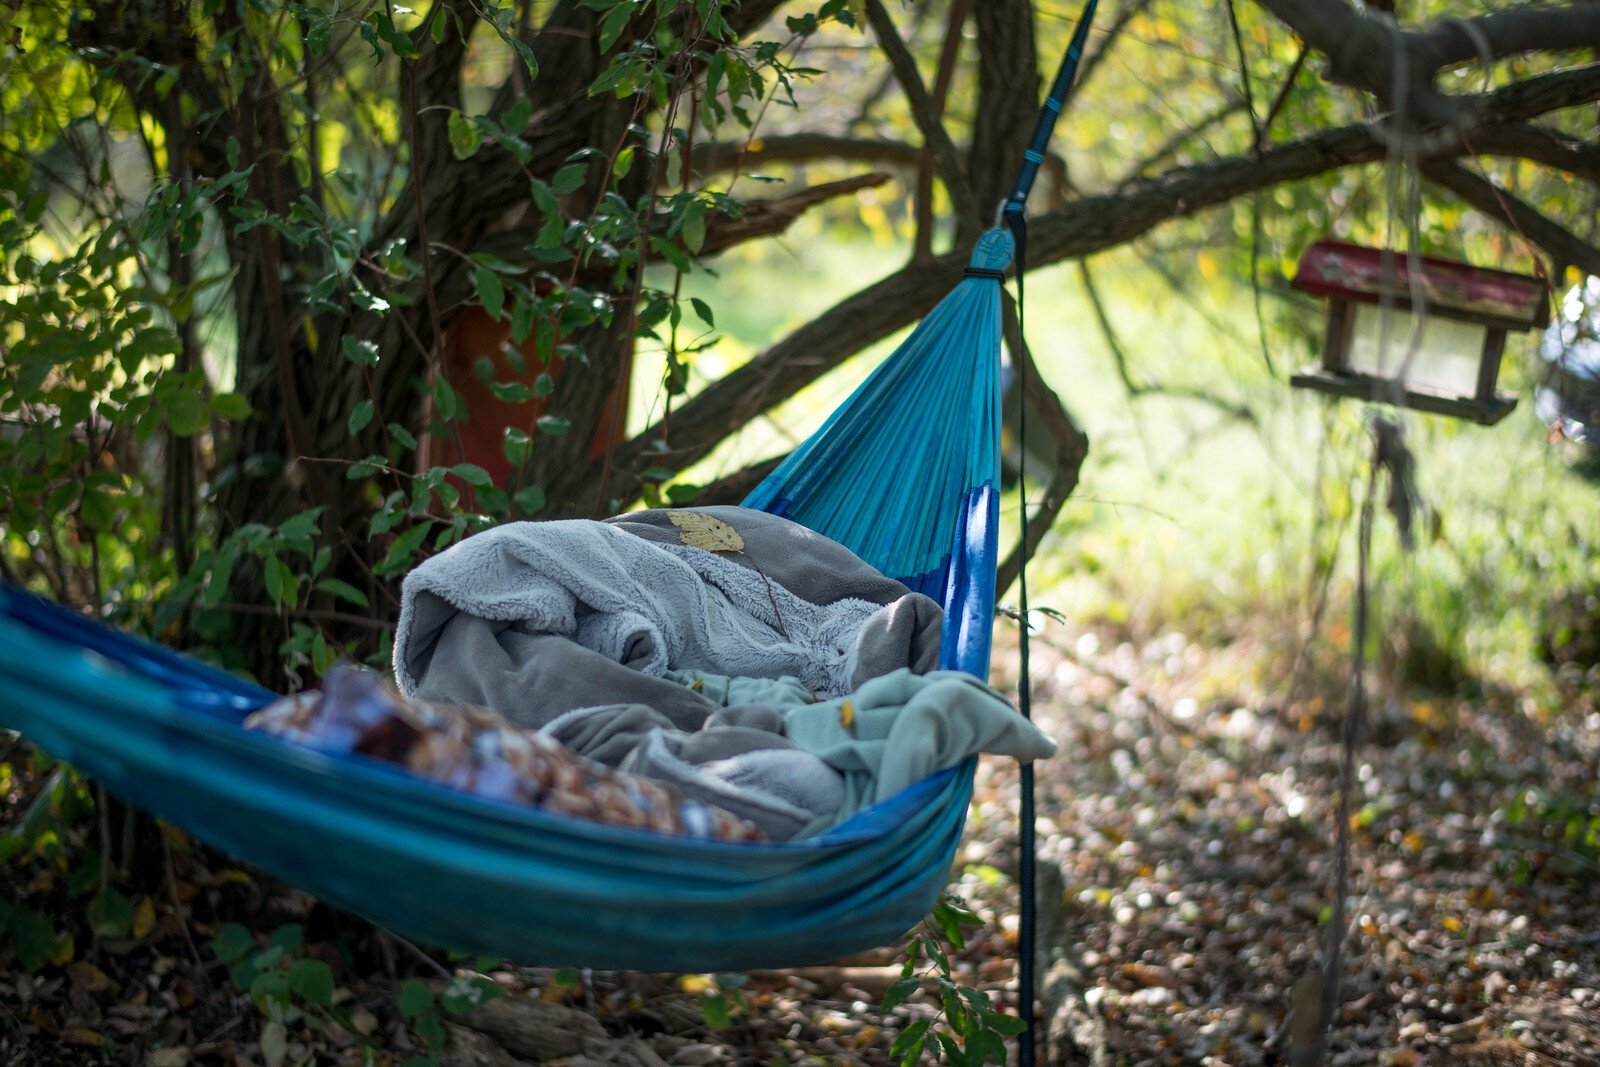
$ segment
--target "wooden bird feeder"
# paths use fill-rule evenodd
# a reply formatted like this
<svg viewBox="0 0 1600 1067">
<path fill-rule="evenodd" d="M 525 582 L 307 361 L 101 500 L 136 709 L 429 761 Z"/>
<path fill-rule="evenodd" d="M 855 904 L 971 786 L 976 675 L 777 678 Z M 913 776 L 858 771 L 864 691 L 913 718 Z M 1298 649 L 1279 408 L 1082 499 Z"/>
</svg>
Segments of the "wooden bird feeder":
<svg viewBox="0 0 1600 1067">
<path fill-rule="evenodd" d="M 1328 240 L 1314 243 L 1302 257 L 1292 286 L 1329 300 L 1322 365 L 1292 376 L 1292 385 L 1335 395 L 1389 403 L 1490 424 L 1500 421 L 1516 406 L 1517 397 L 1495 391 L 1507 330 L 1525 331 L 1548 324 L 1549 312 L 1545 286 L 1537 278 L 1422 256 L 1415 279 L 1406 255 L 1394 253 L 1386 280 L 1383 250 Z M 1415 295 L 1421 295 L 1423 327 L 1419 345 L 1412 349 L 1420 309 L 1413 305 Z M 1385 343 L 1382 305 L 1386 298 L 1391 310 Z"/>
</svg>

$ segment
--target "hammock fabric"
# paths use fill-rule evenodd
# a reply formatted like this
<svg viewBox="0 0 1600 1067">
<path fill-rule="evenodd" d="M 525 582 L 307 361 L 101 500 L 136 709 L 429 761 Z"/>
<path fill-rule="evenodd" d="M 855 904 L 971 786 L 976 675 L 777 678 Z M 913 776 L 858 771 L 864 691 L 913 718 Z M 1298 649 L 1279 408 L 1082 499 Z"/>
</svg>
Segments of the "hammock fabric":
<svg viewBox="0 0 1600 1067">
<path fill-rule="evenodd" d="M 14 588 L 0 586 L 0 724 L 20 732 L 125 798 L 211 844 L 403 936 L 444 948 L 533 962 L 624 969 L 695 972 L 815 963 L 891 942 L 925 915 L 945 885 L 970 798 L 975 760 L 934 775 L 816 837 L 783 843 L 740 844 L 700 841 L 602 825 L 478 798 L 427 782 L 372 759 L 324 754 L 241 726 L 244 717 L 276 694 L 150 643 L 111 630 Z M 998 464 L 1000 278 L 1010 258 L 1012 238 L 996 229 L 979 241 L 970 275 L 800 449 L 754 492 L 747 504 L 785 515 L 845 544 L 882 570 L 940 599 L 946 608 L 943 665 L 986 676 L 994 598 Z"/>
</svg>

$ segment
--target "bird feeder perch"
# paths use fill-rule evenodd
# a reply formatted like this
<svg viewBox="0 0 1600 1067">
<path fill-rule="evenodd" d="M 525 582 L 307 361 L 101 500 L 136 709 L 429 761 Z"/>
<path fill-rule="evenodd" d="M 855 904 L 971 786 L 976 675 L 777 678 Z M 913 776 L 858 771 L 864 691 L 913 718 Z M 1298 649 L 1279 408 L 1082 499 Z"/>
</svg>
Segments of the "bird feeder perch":
<svg viewBox="0 0 1600 1067">
<path fill-rule="evenodd" d="M 1329 300 L 1322 365 L 1292 376 L 1292 385 L 1335 395 L 1395 404 L 1490 425 L 1501 420 L 1516 406 L 1517 397 L 1495 391 L 1507 330 L 1525 331 L 1548 324 L 1549 312 L 1545 286 L 1536 278 L 1430 257 L 1418 257 L 1415 266 L 1400 252 L 1386 265 L 1384 251 L 1336 241 L 1318 241 L 1304 253 L 1292 283 L 1295 288 Z M 1384 337 L 1385 302 L 1391 314 Z M 1423 325 L 1414 346 L 1419 317 Z"/>
</svg>

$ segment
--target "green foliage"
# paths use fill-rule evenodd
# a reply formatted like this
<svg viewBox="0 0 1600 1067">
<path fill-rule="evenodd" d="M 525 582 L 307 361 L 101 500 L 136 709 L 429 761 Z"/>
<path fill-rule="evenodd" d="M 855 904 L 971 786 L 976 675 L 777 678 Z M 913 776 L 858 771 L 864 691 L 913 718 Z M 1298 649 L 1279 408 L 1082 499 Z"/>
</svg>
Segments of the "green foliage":
<svg viewBox="0 0 1600 1067">
<path fill-rule="evenodd" d="M 297 1027 L 319 1029 L 334 1023 L 352 1035 L 362 1033 L 350 1012 L 351 994 L 339 986 L 333 968 L 322 959 L 309 955 L 299 924 L 281 926 L 264 939 L 237 922 L 223 925 L 209 943 L 212 953 L 228 967 L 231 982 L 251 999 L 265 1020 L 262 1043 L 265 1048 L 269 1030 L 280 1036 Z M 460 973 L 451 978 L 437 994 L 422 979 L 407 979 L 398 987 L 394 1008 L 426 1048 L 439 1050 L 447 1041 L 442 1016 L 469 1012 L 505 993 L 497 984 L 480 974 Z M 435 1062 L 425 1056 L 410 1060 L 418 1065 Z"/>
<path fill-rule="evenodd" d="M 83 48 L 61 13 L 37 9 L 18 15 L 15 46 L 0 54 L 0 474 L 0 560 L 8 577 L 241 669 L 274 657 L 242 650 L 235 634 L 265 611 L 289 676 L 316 675 L 341 655 L 378 662 L 386 656 L 388 587 L 422 556 L 494 523 L 568 506 L 527 475 L 497 486 L 479 465 L 422 463 L 424 435 L 446 442 L 471 415 L 460 391 L 437 373 L 413 378 L 420 404 L 381 387 L 398 358 L 390 340 L 437 329 L 439 256 L 466 256 L 470 303 L 511 329 L 503 366 L 486 366 L 485 383 L 502 403 L 540 405 L 505 438 L 505 457 L 526 472 L 562 437 L 591 434 L 556 403 L 556 373 L 590 374 L 592 340 L 620 320 L 643 343 L 672 353 L 664 389 L 682 394 L 689 360 L 716 342 L 711 304 L 680 295 L 718 221 L 739 216 L 740 201 L 687 172 L 688 146 L 725 120 L 752 128 L 763 106 L 812 73 L 789 63 L 781 43 L 740 38 L 716 0 L 593 0 L 603 68 L 589 90 L 635 111 L 619 138 L 550 160 L 533 158 L 539 69 L 512 5 L 482 4 L 474 12 L 519 66 L 515 91 L 439 116 L 457 161 L 503 152 L 522 164 L 531 233 L 522 247 L 454 250 L 374 236 L 401 207 L 418 130 L 391 87 L 409 83 L 423 51 L 463 40 L 467 24 L 446 4 L 416 13 L 343 7 L 337 1 L 291 5 L 292 29 L 262 10 L 188 6 L 181 26 L 151 31 L 197 49 L 187 73 L 141 48 Z M 337 417 L 342 451 L 305 453 L 279 389 L 285 360 L 329 369 L 355 388 Z M 285 140 L 265 157 L 237 86 L 289 84 L 308 76 L 322 93 L 268 92 Z M 846 5 L 829 3 L 807 18 L 806 31 L 854 20 Z M 273 274 L 298 318 L 255 305 Z M 709 74 L 690 101 L 679 68 L 701 63 Z M 128 23 L 102 29 L 149 40 L 133 12 Z M 196 138 L 213 129 L 234 132 L 207 152 Z M 646 260 L 666 262 L 671 278 L 645 277 Z M 236 504 L 239 485 L 269 487 Z M 683 329 L 686 309 L 706 329 Z"/>
<path fill-rule="evenodd" d="M 1005 1038 L 1021 1035 L 1026 1026 L 1024 1020 L 997 1010 L 985 992 L 960 984 L 954 979 L 946 945 L 956 952 L 965 948 L 964 928 L 981 924 L 981 919 L 953 894 L 946 894 L 936 905 L 907 948 L 900 979 L 888 988 L 878 1008 L 885 1014 L 930 983 L 939 999 L 940 1012 L 934 1019 L 919 1019 L 905 1028 L 891 1048 L 889 1056 L 906 1067 L 921 1062 L 925 1054 L 937 1049 L 947 1062 L 958 1067 L 978 1067 L 990 1061 L 1003 1065 L 1007 1059 Z"/>
</svg>

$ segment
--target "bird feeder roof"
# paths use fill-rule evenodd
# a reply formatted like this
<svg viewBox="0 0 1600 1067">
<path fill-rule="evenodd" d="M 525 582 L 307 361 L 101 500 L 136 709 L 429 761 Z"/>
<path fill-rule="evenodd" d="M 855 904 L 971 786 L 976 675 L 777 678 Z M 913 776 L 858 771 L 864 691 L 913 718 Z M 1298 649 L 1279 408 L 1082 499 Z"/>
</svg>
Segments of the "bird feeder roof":
<svg viewBox="0 0 1600 1067">
<path fill-rule="evenodd" d="M 1509 329 L 1525 330 L 1546 325 L 1549 320 L 1549 302 L 1545 283 L 1535 277 L 1479 267 L 1434 257 L 1418 257 L 1420 286 L 1430 311 L 1452 317 L 1481 321 Z M 1385 296 L 1383 250 L 1326 239 L 1310 246 L 1302 256 L 1292 286 L 1319 296 L 1377 303 Z M 1394 253 L 1387 293 L 1400 307 L 1409 306 L 1412 296 L 1411 264 L 1404 253 Z"/>
</svg>

